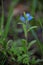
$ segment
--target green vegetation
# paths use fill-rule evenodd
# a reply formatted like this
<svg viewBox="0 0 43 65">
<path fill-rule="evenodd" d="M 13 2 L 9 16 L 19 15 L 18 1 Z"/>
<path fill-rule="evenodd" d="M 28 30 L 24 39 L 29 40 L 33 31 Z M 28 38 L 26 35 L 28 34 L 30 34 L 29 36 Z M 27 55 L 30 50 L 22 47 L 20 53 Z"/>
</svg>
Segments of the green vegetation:
<svg viewBox="0 0 43 65">
<path fill-rule="evenodd" d="M 12 2 L 13 4 L 9 6 L 9 14 L 7 18 L 6 25 L 4 26 L 5 21 L 4 18 L 4 11 L 3 4 L 3 0 L 2 1 L 2 15 L 0 17 L 0 65 L 23 65 L 21 64 L 28 65 L 43 65 L 43 41 L 41 41 L 40 42 L 40 38 L 39 40 L 37 33 L 35 32 L 40 29 L 39 28 L 42 30 L 41 35 L 42 35 L 42 39 L 41 40 L 42 40 L 43 39 L 43 17 L 40 17 L 39 15 L 38 19 L 36 14 L 35 16 L 36 12 L 36 8 L 37 10 L 37 11 L 42 13 L 43 8 L 42 4 L 43 6 L 42 1 L 37 0 L 33 0 L 31 1 L 32 3 L 30 7 L 30 11 L 31 9 L 30 13 L 33 17 L 33 19 L 31 21 L 27 19 L 26 12 L 24 12 L 23 16 L 24 16 L 26 20 L 24 22 L 20 21 L 20 16 L 17 16 L 16 19 L 13 19 L 13 10 L 15 5 L 17 4 L 18 0 L 13 0 Z M 23 31 L 24 32 L 23 36 L 24 34 L 24 38 L 19 38 L 18 33 L 20 32 Z M 28 35 L 32 35 L 32 36 L 34 39 L 33 38 L 30 42 L 28 38 L 29 36 L 27 35 L 30 34 Z M 13 36 L 13 39 L 9 39 L 8 36 L 9 34 Z M 17 25 L 21 25 L 22 27 L 19 29 L 18 30 Z M 10 25 L 12 24 L 12 29 Z M 40 2 L 40 6 L 39 4 Z M 30 38 L 32 37 L 30 36 Z M 39 32 L 40 34 L 40 31 Z"/>
</svg>

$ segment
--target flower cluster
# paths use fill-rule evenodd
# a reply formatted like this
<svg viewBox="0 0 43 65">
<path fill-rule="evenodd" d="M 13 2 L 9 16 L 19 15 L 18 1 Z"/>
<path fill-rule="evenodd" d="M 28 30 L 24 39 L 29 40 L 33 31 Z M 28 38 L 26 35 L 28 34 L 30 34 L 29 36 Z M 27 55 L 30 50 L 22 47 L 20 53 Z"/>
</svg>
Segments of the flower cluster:
<svg viewBox="0 0 43 65">
<path fill-rule="evenodd" d="M 25 14 L 27 18 L 27 21 L 30 21 L 34 18 L 28 13 Z M 20 18 L 21 21 L 24 22 L 26 21 L 26 18 L 25 17 L 21 15 Z"/>
</svg>

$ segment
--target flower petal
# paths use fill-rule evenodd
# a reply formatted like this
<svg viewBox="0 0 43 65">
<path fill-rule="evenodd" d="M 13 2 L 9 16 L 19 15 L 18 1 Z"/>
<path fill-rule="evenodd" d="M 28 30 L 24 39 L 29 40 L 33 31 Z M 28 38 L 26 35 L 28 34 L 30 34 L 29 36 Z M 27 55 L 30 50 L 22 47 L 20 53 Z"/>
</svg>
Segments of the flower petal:
<svg viewBox="0 0 43 65">
<path fill-rule="evenodd" d="M 28 13 L 26 13 L 26 16 L 29 17 L 31 15 Z"/>
<path fill-rule="evenodd" d="M 31 17 L 30 15 L 27 20 L 29 21 L 33 19 L 32 15 Z"/>
<path fill-rule="evenodd" d="M 21 16 L 20 15 L 20 20 L 24 22 L 25 22 L 25 17 Z"/>
</svg>

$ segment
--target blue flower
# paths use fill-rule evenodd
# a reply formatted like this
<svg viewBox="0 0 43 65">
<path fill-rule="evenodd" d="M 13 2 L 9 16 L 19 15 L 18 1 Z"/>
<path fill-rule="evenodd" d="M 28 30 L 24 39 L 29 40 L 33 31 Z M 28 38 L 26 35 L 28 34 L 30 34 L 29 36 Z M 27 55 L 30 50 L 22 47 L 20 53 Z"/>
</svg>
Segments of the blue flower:
<svg viewBox="0 0 43 65">
<path fill-rule="evenodd" d="M 29 21 L 30 21 L 34 18 L 28 13 L 26 13 L 26 19 L 24 16 L 20 16 L 20 20 L 23 22 L 25 22 L 26 20 Z"/>
</svg>

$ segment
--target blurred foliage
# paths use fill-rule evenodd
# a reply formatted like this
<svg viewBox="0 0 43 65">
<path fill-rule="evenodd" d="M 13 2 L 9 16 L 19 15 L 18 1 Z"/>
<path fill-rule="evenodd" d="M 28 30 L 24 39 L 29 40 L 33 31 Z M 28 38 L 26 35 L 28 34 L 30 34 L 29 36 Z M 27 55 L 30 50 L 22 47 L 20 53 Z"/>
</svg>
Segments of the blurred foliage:
<svg viewBox="0 0 43 65">
<path fill-rule="evenodd" d="M 35 30 L 40 29 L 38 28 L 42 29 L 41 36 L 42 34 L 42 40 L 43 38 L 43 0 L 26 0 L 28 1 L 24 0 L 26 1 L 21 0 L 23 1 L 16 0 L 12 0 L 12 3 L 10 4 L 8 9 L 10 10 L 8 10 L 9 12 L 8 11 L 9 14 L 7 18 L 5 28 L 4 25 L 5 21 L 4 18 L 4 14 L 3 1 L 5 0 L 1 0 L 2 6 L 1 5 L 2 11 L 2 15 L 0 17 L 0 65 L 7 65 L 4 63 L 9 63 L 7 62 L 11 63 L 10 62 L 18 63 L 18 65 L 20 65 L 22 63 L 25 65 L 25 64 L 30 65 L 37 65 L 37 64 L 41 65 L 39 64 L 43 65 L 43 42 L 40 41 L 37 35 Z M 20 16 L 14 17 L 13 18 L 13 14 L 14 6 L 19 3 L 25 3 L 23 2 L 27 3 L 27 2 L 31 3 L 29 7 L 30 9 L 30 14 L 35 18 L 31 21 L 30 21 L 29 25 L 28 25 L 27 21 L 28 22 L 26 19 L 26 24 L 21 22 L 19 19 Z M 28 32 L 30 32 L 34 38 L 34 39 L 29 42 L 28 39 Z M 22 31 L 23 32 L 24 30 L 24 40 L 23 38 L 21 39 L 19 38 L 18 33 Z M 34 53 L 40 53 L 39 56 L 40 54 L 41 58 L 38 56 L 37 58 L 37 54 L 35 55 Z M 18 24 L 20 25 L 19 29 L 20 28 L 19 30 L 17 26 Z M 38 45 L 34 47 L 36 48 L 33 47 L 32 49 L 33 44 L 34 45 Z M 27 30 L 27 26 L 30 26 L 29 27 Z M 12 37 L 14 38 L 11 38 Z"/>
</svg>

